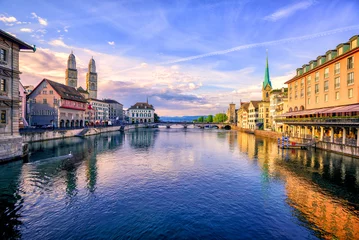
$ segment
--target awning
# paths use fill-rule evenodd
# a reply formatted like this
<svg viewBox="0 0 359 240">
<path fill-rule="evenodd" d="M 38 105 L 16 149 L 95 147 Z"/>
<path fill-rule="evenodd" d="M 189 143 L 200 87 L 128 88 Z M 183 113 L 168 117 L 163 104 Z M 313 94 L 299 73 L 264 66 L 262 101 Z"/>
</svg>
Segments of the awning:
<svg viewBox="0 0 359 240">
<path fill-rule="evenodd" d="M 356 104 L 354 105 L 340 106 L 336 107 L 332 107 L 317 109 L 312 109 L 299 111 L 293 112 L 288 112 L 281 115 L 280 116 L 280 117 L 299 116 L 311 115 L 318 114 L 340 113 L 347 112 L 359 112 L 359 104 Z"/>
</svg>

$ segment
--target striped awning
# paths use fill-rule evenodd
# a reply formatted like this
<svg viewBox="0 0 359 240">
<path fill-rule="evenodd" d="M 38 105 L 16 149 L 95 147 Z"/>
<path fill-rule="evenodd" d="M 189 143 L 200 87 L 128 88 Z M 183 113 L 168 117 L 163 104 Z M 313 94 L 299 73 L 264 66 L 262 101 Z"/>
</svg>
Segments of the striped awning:
<svg viewBox="0 0 359 240">
<path fill-rule="evenodd" d="M 324 114 L 335 113 L 354 112 L 359 112 L 359 104 L 355 104 L 353 105 L 348 105 L 344 106 L 332 107 L 316 109 L 312 109 L 299 111 L 293 112 L 288 112 L 281 115 L 281 117 L 300 116 L 310 115 L 317 114 Z"/>
</svg>

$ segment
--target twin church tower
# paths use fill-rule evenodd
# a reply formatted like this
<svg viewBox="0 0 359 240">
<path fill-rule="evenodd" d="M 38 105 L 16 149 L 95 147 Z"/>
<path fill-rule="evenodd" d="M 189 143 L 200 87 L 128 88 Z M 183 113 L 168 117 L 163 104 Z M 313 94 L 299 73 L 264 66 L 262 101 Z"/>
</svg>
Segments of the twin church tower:
<svg viewBox="0 0 359 240">
<path fill-rule="evenodd" d="M 94 59 L 92 58 L 89 63 L 88 67 L 88 71 L 86 75 L 86 89 L 88 93 L 89 98 L 93 98 L 96 99 L 97 97 L 97 83 L 98 77 L 96 71 L 96 65 Z M 75 87 L 73 88 L 77 89 L 78 81 L 78 74 L 76 66 L 76 61 L 75 56 L 71 51 L 71 53 L 68 58 L 68 62 L 65 77 L 65 84 L 68 86 Z"/>
</svg>

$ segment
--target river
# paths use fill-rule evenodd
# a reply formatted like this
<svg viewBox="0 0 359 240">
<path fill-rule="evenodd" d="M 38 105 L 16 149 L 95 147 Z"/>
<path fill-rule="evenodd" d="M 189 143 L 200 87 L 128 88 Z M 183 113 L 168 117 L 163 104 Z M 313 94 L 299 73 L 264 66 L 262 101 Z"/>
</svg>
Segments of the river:
<svg viewBox="0 0 359 240">
<path fill-rule="evenodd" d="M 165 239 L 292 239 L 359 239 L 359 159 L 318 150 L 281 150 L 277 148 L 276 141 L 234 131 L 189 129 L 142 129 L 123 133 L 115 132 L 84 138 L 73 138 L 34 143 L 30 145 L 31 156 L 26 164 L 19 161 L 0 165 L 0 227 L 3 239 L 120 239 L 124 238 Z M 69 154 L 71 150 L 73 158 L 64 160 L 53 157 Z"/>
</svg>

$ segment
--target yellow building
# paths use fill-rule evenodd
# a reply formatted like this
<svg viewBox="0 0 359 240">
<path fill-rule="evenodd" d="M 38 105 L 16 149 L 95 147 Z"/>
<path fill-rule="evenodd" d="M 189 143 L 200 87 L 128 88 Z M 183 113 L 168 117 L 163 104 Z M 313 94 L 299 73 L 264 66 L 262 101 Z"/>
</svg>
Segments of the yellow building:
<svg viewBox="0 0 359 240">
<path fill-rule="evenodd" d="M 325 55 L 320 56 L 299 68 L 297 70 L 296 76 L 286 82 L 288 85 L 288 112 L 281 116 L 286 118 L 279 120 L 287 125 L 285 130 L 293 136 L 305 138 L 317 138 L 322 141 L 327 142 L 348 145 L 359 146 L 358 130 L 359 126 L 359 40 L 357 35 L 350 38 L 349 42 L 340 44 L 335 49 L 327 51 Z"/>
<path fill-rule="evenodd" d="M 248 102 L 241 102 L 240 105 L 240 107 L 237 112 L 237 127 L 244 128 L 248 129 L 248 120 L 249 114 L 248 110 L 249 104 Z"/>
</svg>

